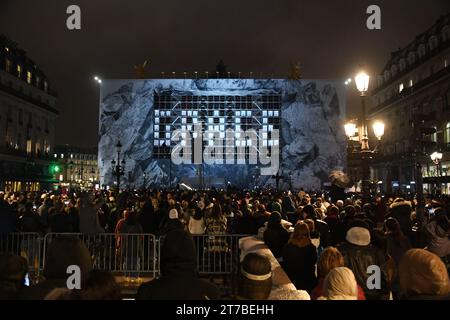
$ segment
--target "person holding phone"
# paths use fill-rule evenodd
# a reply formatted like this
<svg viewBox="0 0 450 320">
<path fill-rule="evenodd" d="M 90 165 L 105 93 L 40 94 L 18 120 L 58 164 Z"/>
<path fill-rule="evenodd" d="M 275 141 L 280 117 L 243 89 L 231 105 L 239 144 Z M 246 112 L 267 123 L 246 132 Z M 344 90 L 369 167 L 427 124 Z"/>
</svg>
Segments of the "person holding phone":
<svg viewBox="0 0 450 320">
<path fill-rule="evenodd" d="M 28 268 L 26 259 L 22 257 L 15 255 L 11 253 L 0 253 L 0 300 L 15 300 L 19 298 L 22 291 L 26 289 L 26 277 Z"/>
</svg>

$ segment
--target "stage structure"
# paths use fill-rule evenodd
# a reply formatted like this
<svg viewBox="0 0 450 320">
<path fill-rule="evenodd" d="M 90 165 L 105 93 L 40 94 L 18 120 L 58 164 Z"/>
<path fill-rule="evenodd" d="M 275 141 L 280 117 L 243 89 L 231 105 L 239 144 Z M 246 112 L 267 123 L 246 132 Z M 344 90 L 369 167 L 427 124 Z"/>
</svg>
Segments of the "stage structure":
<svg viewBox="0 0 450 320">
<path fill-rule="evenodd" d="M 229 185 L 247 188 L 278 186 L 282 189 L 320 189 L 328 180 L 329 172 L 334 169 L 343 169 L 346 165 L 346 139 L 343 129 L 343 122 L 345 118 L 345 88 L 342 82 L 319 80 L 251 79 L 169 79 L 103 80 L 101 88 L 99 136 L 99 165 L 102 185 L 114 186 L 116 179 L 113 174 L 111 161 L 116 158 L 116 145 L 119 140 L 122 145 L 121 151 L 126 161 L 124 173 L 121 179 L 121 188 L 158 187 L 175 187 L 179 182 L 197 188 L 225 187 Z M 180 164 L 172 159 L 174 154 L 187 144 L 193 147 L 187 154 L 186 149 L 180 153 L 186 161 Z M 214 162 L 196 158 L 195 153 L 200 149 L 202 156 L 209 149 L 216 158 Z M 187 134 L 191 140 L 184 141 Z"/>
</svg>

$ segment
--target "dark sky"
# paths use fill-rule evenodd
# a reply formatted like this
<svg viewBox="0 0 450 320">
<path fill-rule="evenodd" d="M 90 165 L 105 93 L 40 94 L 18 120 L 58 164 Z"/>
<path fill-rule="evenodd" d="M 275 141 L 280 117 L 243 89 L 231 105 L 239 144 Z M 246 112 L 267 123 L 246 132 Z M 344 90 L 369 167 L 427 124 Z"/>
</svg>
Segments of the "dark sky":
<svg viewBox="0 0 450 320">
<path fill-rule="evenodd" d="M 354 74 L 361 64 L 373 75 L 380 72 L 393 51 L 407 44 L 418 34 L 430 27 L 439 16 L 450 12 L 450 0 L 259 0 L 159 0 L 0 0 L 0 31 L 19 44 L 46 73 L 58 95 L 58 102 L 61 112 L 57 127 L 56 143 L 90 147 L 97 145 L 98 109 L 98 88 L 91 78 L 96 74 L 106 78 L 134 78 L 134 65 L 149 59 L 150 65 L 147 71 L 149 77 L 156 76 L 162 71 L 176 71 L 181 78 L 182 72 L 211 71 L 222 57 L 230 71 L 274 73 L 278 77 L 283 77 L 289 72 L 289 60 L 301 61 L 303 78 L 344 79 Z M 382 31 L 369 31 L 366 27 L 366 8 L 373 3 L 382 8 Z M 66 27 L 66 8 L 72 4 L 80 5 L 82 12 L 82 31 L 69 31 Z M 356 92 L 352 90 L 349 94 L 350 110 L 354 108 Z"/>
</svg>

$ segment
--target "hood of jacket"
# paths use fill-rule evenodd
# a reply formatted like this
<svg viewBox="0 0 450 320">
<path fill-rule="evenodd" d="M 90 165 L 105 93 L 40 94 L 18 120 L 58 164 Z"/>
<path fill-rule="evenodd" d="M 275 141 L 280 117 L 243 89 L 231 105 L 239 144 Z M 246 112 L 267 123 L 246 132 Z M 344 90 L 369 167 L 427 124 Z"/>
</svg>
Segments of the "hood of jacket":
<svg viewBox="0 0 450 320">
<path fill-rule="evenodd" d="M 183 229 L 176 229 L 168 232 L 164 238 L 161 250 L 161 271 L 163 276 L 194 276 L 196 272 L 196 252 L 194 242 L 191 236 Z"/>
</svg>

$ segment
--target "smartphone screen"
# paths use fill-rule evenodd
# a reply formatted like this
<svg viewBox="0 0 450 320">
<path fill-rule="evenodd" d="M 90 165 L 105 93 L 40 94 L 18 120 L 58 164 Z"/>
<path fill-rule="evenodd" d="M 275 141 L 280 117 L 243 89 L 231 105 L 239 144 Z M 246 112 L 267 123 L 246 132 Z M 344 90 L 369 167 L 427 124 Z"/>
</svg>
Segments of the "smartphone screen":
<svg viewBox="0 0 450 320">
<path fill-rule="evenodd" d="M 24 281 L 24 285 L 26 286 L 30 286 L 30 281 L 28 272 L 25 276 Z"/>
</svg>

